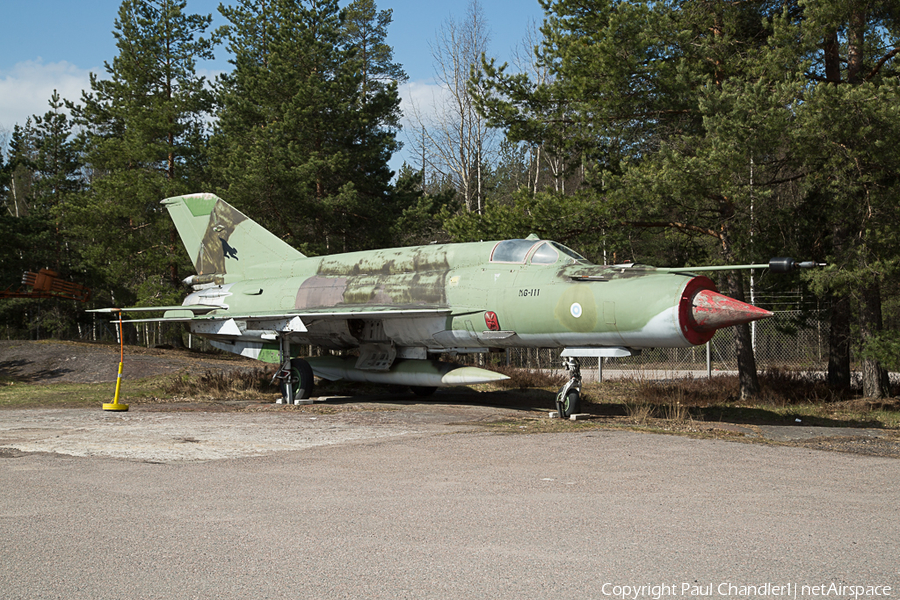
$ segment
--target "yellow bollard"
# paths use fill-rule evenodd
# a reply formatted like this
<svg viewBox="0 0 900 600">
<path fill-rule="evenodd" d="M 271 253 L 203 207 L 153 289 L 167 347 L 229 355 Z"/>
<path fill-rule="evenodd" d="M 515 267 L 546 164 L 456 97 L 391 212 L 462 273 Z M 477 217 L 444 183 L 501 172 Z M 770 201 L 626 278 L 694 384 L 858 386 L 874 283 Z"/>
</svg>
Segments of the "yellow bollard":
<svg viewBox="0 0 900 600">
<path fill-rule="evenodd" d="M 130 408 L 128 404 L 121 404 L 118 402 L 124 361 L 124 345 L 122 325 L 121 310 L 119 313 L 119 330 L 118 330 L 120 341 L 120 361 L 118 369 L 117 381 L 113 403 L 103 403 L 102 408 L 104 410 L 119 411 L 126 411 Z"/>
</svg>

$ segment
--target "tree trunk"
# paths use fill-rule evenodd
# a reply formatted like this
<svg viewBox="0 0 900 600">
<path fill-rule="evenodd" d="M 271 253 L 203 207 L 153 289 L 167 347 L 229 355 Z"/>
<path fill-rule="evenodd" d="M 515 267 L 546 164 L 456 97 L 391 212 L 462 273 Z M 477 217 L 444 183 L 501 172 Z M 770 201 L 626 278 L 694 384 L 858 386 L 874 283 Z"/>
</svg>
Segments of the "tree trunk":
<svg viewBox="0 0 900 600">
<path fill-rule="evenodd" d="M 172 323 L 168 324 L 164 324 L 164 328 L 163 335 L 164 343 L 178 349 L 184 348 L 183 335 L 185 327 L 180 323 Z"/>
<path fill-rule="evenodd" d="M 832 294 L 831 301 L 829 339 L 829 350 L 827 374 L 827 382 L 830 387 L 837 390 L 848 390 L 851 386 L 850 342 L 851 338 L 850 326 L 851 312 L 850 298 L 845 294 Z"/>
<path fill-rule="evenodd" d="M 824 53 L 825 72 L 826 80 L 830 83 L 837 84 L 841 82 L 840 45 L 837 32 L 836 30 L 831 30 L 826 34 L 823 47 Z"/>
<path fill-rule="evenodd" d="M 739 383 L 739 400 L 745 400 L 758 397 L 761 391 L 752 343 L 750 328 L 748 324 L 733 327 L 733 336 L 738 367 Z M 720 217 L 723 224 L 719 236 L 723 258 L 728 263 L 735 264 L 735 254 L 730 238 L 728 223 L 734 219 L 735 211 L 733 203 L 724 197 L 720 207 Z M 727 295 L 741 302 L 745 302 L 744 283 L 743 276 L 733 271 L 723 273 L 727 290 Z"/>
<path fill-rule="evenodd" d="M 859 318 L 861 340 L 865 348 L 866 343 L 875 339 L 883 329 L 880 293 L 880 284 L 876 282 L 863 290 L 863 295 L 860 302 L 860 313 Z M 871 398 L 884 398 L 889 396 L 889 383 L 887 371 L 883 368 L 878 360 L 873 358 L 863 358 L 862 373 L 863 396 Z"/>
<path fill-rule="evenodd" d="M 849 20 L 847 34 L 848 41 L 847 60 L 847 81 L 851 84 L 857 84 L 861 82 L 860 76 L 863 66 L 864 57 L 863 50 L 866 25 L 866 13 L 863 7 L 857 6 L 851 10 Z"/>
<path fill-rule="evenodd" d="M 749 324 L 743 324 L 732 328 L 738 367 L 739 383 L 739 400 L 746 400 L 760 396 L 761 391 L 752 343 L 752 339 Z M 743 280 L 739 274 L 729 273 L 726 277 L 728 292 L 729 296 L 741 302 L 745 302 Z"/>
</svg>

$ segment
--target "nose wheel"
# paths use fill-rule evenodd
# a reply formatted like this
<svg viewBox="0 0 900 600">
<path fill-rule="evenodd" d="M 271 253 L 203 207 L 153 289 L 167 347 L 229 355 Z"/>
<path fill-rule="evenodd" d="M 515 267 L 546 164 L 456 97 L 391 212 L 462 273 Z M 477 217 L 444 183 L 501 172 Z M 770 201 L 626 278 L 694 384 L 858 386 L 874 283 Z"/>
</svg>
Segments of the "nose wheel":
<svg viewBox="0 0 900 600">
<path fill-rule="evenodd" d="M 563 366 L 569 374 L 570 378 L 566 383 L 559 391 L 556 398 L 556 407 L 559 418 L 568 418 L 572 415 L 578 413 L 580 409 L 580 393 L 582 385 L 582 377 L 580 371 L 580 361 L 575 357 L 566 357 L 563 362 Z"/>
</svg>

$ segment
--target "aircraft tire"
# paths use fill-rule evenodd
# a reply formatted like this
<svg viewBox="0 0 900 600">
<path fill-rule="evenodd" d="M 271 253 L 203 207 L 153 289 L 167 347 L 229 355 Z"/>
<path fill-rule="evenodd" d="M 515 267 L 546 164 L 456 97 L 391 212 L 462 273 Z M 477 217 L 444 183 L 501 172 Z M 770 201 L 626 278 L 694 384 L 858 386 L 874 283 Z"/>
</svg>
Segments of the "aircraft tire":
<svg viewBox="0 0 900 600">
<path fill-rule="evenodd" d="M 410 390 L 414 393 L 413 394 L 419 397 L 426 397 L 430 396 L 434 394 L 437 388 L 434 386 L 410 386 Z"/>
<path fill-rule="evenodd" d="M 580 394 L 578 390 L 569 390 L 566 394 L 561 406 L 561 417 L 568 418 L 573 414 L 579 413 L 580 407 Z"/>
<path fill-rule="evenodd" d="M 310 398 L 314 387 L 314 378 L 312 369 L 308 362 L 300 358 L 291 359 L 290 368 L 290 374 L 293 391 L 293 398 L 284 398 L 291 403 L 297 400 L 304 400 Z M 282 396 L 285 397 L 286 391 L 286 386 L 282 382 L 280 385 Z"/>
</svg>

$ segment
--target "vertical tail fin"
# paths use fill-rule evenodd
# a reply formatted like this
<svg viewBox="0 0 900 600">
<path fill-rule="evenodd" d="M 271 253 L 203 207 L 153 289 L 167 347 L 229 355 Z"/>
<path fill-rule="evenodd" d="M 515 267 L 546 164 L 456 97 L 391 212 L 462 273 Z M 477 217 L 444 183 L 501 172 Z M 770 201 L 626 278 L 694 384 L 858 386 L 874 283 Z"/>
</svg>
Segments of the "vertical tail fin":
<svg viewBox="0 0 900 600">
<path fill-rule="evenodd" d="M 198 275 L 227 275 L 241 279 L 251 275 L 256 267 L 267 264 L 279 264 L 305 258 L 303 254 L 296 250 L 242 213 L 213 194 L 201 193 L 169 198 L 161 201 L 167 208 Z"/>
</svg>

